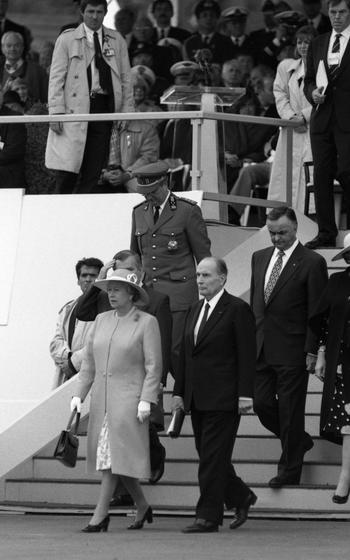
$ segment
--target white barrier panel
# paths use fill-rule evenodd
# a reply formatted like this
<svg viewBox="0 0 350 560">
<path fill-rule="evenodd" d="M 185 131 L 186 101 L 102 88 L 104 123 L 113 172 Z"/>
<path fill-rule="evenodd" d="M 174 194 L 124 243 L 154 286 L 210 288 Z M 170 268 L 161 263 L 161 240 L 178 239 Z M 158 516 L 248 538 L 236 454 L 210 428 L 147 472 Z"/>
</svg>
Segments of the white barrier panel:
<svg viewBox="0 0 350 560">
<path fill-rule="evenodd" d="M 5 309 L 9 306 L 7 326 L 0 326 L 0 432 L 29 410 L 50 393 L 54 369 L 54 365 L 49 353 L 49 343 L 54 333 L 58 310 L 68 301 L 80 295 L 75 274 L 75 264 L 82 257 L 97 257 L 104 261 L 109 260 L 118 250 L 129 248 L 132 207 L 144 199 L 139 194 L 100 194 L 96 195 L 48 195 L 24 196 L 20 223 L 9 220 L 8 227 L 13 229 L 14 241 L 0 245 L 0 262 L 15 262 L 15 269 L 6 293 L 1 300 Z M 200 191 L 177 193 L 201 203 L 202 195 Z M 18 192 L 13 189 L 9 207 L 16 207 Z"/>
<path fill-rule="evenodd" d="M 6 325 L 8 321 L 9 309 L 15 269 L 16 256 L 20 226 L 21 211 L 23 195 L 22 189 L 0 189 L 0 249 L 1 263 L 0 286 L 0 325 Z"/>
</svg>

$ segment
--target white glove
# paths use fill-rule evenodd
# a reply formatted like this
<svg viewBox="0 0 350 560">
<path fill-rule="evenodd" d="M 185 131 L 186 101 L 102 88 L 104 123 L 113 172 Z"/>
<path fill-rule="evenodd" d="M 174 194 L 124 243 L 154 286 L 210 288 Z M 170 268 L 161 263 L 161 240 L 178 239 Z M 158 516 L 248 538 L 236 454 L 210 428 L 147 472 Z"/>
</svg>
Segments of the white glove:
<svg viewBox="0 0 350 560">
<path fill-rule="evenodd" d="M 149 402 L 143 401 L 141 400 L 138 405 L 138 409 L 137 416 L 138 419 L 141 423 L 145 421 L 150 415 L 151 410 L 151 406 Z"/>
<path fill-rule="evenodd" d="M 79 414 L 81 411 L 81 398 L 79 397 L 74 396 L 71 400 L 70 407 L 71 412 L 72 412 L 76 409 Z"/>
</svg>

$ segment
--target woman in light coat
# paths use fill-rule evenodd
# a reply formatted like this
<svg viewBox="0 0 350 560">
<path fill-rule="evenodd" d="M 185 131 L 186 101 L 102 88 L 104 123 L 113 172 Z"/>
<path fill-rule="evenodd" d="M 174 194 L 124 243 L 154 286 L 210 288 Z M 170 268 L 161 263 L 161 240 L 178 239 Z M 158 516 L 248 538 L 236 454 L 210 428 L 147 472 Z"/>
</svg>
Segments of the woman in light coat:
<svg viewBox="0 0 350 560">
<path fill-rule="evenodd" d="M 299 29 L 296 34 L 296 50 L 299 57 L 297 60 L 291 59 L 284 59 L 278 66 L 273 88 L 278 114 L 282 119 L 303 121 L 303 124 L 293 130 L 293 150 L 292 207 L 302 212 L 304 208 L 305 188 L 305 179 L 303 169 L 303 161 L 312 161 L 311 147 L 309 133 L 309 124 L 312 107 L 306 98 L 303 92 L 305 69 L 305 64 L 308 47 L 316 33 L 313 27 L 305 26 Z M 267 199 L 276 200 L 286 200 L 286 187 L 284 157 L 281 135 L 278 141 L 272 167 Z"/>
<path fill-rule="evenodd" d="M 138 479 L 149 479 L 150 473 L 149 443 L 148 424 L 151 403 L 156 403 L 162 370 L 161 343 L 157 319 L 139 309 L 135 306 L 148 303 L 147 293 L 138 285 L 137 275 L 128 270 L 118 269 L 107 280 L 98 280 L 96 285 L 108 293 L 110 303 L 113 309 L 97 316 L 78 379 L 78 390 L 71 402 L 71 409 L 79 408 L 92 386 L 87 446 L 87 472 L 102 471 L 102 479 L 99 499 L 90 523 L 83 531 L 88 532 L 107 531 L 109 522 L 108 507 L 119 476 L 137 505 L 136 521 L 128 529 L 141 529 L 145 521 L 152 522 L 152 510 L 145 499 Z"/>
</svg>

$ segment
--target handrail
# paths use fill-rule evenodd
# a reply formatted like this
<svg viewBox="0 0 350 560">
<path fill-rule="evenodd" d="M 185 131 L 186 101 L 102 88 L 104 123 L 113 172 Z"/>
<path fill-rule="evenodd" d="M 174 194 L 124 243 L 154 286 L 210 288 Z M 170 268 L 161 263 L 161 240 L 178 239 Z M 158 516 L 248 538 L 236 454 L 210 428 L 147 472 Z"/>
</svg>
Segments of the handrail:
<svg viewBox="0 0 350 560">
<path fill-rule="evenodd" d="M 172 111 L 117 113 L 111 113 L 77 114 L 79 113 L 50 115 L 46 114 L 40 115 L 6 115 L 0 116 L 0 123 L 24 123 L 47 122 L 73 122 L 96 121 L 154 120 L 185 119 L 208 119 L 243 122 L 292 128 L 299 127 L 302 121 L 292 121 L 284 119 L 227 113 L 210 112 L 198 110 L 199 111 Z"/>
</svg>

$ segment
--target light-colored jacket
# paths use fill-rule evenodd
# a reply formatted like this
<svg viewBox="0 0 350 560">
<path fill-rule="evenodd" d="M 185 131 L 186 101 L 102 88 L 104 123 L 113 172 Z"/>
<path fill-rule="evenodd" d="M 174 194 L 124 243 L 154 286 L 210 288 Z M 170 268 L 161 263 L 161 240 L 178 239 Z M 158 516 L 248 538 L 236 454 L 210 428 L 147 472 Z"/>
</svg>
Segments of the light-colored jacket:
<svg viewBox="0 0 350 560">
<path fill-rule="evenodd" d="M 52 388 L 54 389 L 63 383 L 65 379 L 60 367 L 63 360 L 67 359 L 70 352 L 72 353 L 70 359 L 75 369 L 79 371 L 81 367 L 85 346 L 93 326 L 93 321 L 85 322 L 76 320 L 75 328 L 70 348 L 68 341 L 68 333 L 69 321 L 72 311 L 78 300 L 72 300 L 64 305 L 59 312 L 56 327 L 55 334 L 49 346 L 51 356 L 56 365 L 56 370 Z"/>
<path fill-rule="evenodd" d="M 305 190 L 305 180 L 303 168 L 304 161 L 312 161 L 311 149 L 309 131 L 309 126 L 311 111 L 312 107 L 304 95 L 303 90 L 304 76 L 305 72 L 303 63 L 301 59 L 296 60 L 286 59 L 281 62 L 278 66 L 273 88 L 278 113 L 281 118 L 288 120 L 296 114 L 302 114 L 305 119 L 307 127 L 306 132 L 293 132 L 293 166 L 292 189 L 292 206 L 303 213 L 304 208 Z M 276 151 L 272 167 L 268 194 L 268 198 L 272 200 L 286 200 L 286 191 L 285 172 L 282 143 L 280 135 L 276 148 Z"/>
<path fill-rule="evenodd" d="M 59 36 L 56 42 L 50 70 L 49 87 L 49 114 L 85 114 L 90 112 L 90 101 L 87 69 L 91 62 L 94 55 L 94 49 L 87 41 L 83 24 L 74 29 L 68 29 Z M 102 50 L 104 59 L 111 69 L 115 112 L 132 112 L 134 109 L 132 88 L 130 78 L 130 69 L 128 53 L 126 43 L 120 34 L 116 31 L 103 27 L 104 41 Z M 62 134 L 57 134 L 50 129 L 46 149 L 46 166 L 51 169 L 63 170 L 78 173 L 82 163 L 87 133 L 88 122 L 64 123 Z"/>
<path fill-rule="evenodd" d="M 84 400 L 92 386 L 87 443 L 87 471 L 93 473 L 96 469 L 96 455 L 99 435 L 106 415 L 109 433 L 109 440 L 111 452 L 112 472 L 136 478 L 150 478 L 148 420 L 141 424 L 137 418 L 138 402 L 142 400 L 152 403 L 157 402 L 162 369 L 161 342 L 157 319 L 147 313 L 133 308 L 126 316 L 118 317 L 114 310 L 99 314 L 96 319 L 86 350 L 82 366 L 78 376 L 78 385 L 76 395 Z"/>
</svg>

